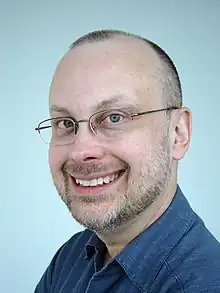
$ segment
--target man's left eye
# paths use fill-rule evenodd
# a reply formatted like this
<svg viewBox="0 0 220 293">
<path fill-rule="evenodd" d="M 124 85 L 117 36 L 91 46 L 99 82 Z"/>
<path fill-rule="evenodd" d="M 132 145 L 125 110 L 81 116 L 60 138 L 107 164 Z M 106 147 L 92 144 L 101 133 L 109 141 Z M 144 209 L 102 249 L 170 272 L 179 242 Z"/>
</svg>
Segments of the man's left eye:
<svg viewBox="0 0 220 293">
<path fill-rule="evenodd" d="M 114 114 L 111 114 L 105 119 L 110 120 L 106 122 L 114 123 L 121 122 L 122 121 L 124 117 L 120 114 L 116 113 L 112 113 Z"/>
</svg>

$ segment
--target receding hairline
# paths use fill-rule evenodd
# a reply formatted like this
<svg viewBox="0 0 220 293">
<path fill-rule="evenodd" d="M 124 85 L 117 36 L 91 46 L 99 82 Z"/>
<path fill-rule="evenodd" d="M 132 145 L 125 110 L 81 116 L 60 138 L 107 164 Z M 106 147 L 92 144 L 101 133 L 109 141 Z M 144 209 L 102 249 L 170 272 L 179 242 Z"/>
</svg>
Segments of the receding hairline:
<svg viewBox="0 0 220 293">
<path fill-rule="evenodd" d="M 161 65 L 162 73 L 160 77 L 161 81 L 164 83 L 166 88 L 168 92 L 168 98 L 166 102 L 167 106 L 171 106 L 182 107 L 182 91 L 180 79 L 175 65 L 170 57 L 160 46 L 148 39 L 138 35 L 131 33 L 119 30 L 114 30 L 109 29 L 105 30 L 99 30 L 90 32 L 84 35 L 76 40 L 70 45 L 69 50 L 70 51 L 79 46 L 90 43 L 96 43 L 105 41 L 110 40 L 116 40 L 121 38 L 119 37 L 126 37 L 129 39 L 138 40 L 149 46 L 155 52 L 159 59 Z"/>
</svg>

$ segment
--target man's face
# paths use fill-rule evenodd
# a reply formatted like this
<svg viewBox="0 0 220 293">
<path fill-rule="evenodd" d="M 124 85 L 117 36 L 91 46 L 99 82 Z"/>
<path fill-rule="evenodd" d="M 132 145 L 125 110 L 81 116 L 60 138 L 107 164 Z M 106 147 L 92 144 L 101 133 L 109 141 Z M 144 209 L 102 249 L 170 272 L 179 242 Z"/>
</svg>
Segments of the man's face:
<svg viewBox="0 0 220 293">
<path fill-rule="evenodd" d="M 79 129 L 73 142 L 65 145 L 50 145 L 49 154 L 49 162 L 53 179 L 58 192 L 73 216 L 79 223 L 92 230 L 99 232 L 106 232 L 113 231 L 124 224 L 129 222 L 149 207 L 166 188 L 171 176 L 171 147 L 169 139 L 169 124 L 166 119 L 165 111 L 148 115 L 136 117 L 124 126 L 123 131 L 112 131 L 110 135 L 100 134 L 94 135 L 86 122 L 79 123 Z M 101 104 L 104 110 L 115 109 L 123 109 L 130 114 L 165 107 L 161 100 L 163 92 L 162 86 L 155 77 L 160 66 L 156 56 L 150 49 L 142 48 L 142 45 L 113 40 L 94 44 L 85 44 L 74 49 L 64 57 L 57 69 L 51 87 L 50 97 L 51 117 L 72 117 L 77 120 L 87 119 L 98 110 L 97 106 Z M 111 118 L 117 121 L 117 117 L 106 117 L 105 124 Z M 148 51 L 149 57 L 144 50 Z"/>
</svg>

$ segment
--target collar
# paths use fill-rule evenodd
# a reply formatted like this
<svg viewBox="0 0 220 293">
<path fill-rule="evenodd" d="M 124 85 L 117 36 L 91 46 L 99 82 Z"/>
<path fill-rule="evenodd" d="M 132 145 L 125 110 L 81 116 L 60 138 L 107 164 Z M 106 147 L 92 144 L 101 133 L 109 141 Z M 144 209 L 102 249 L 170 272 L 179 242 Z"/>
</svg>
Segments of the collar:
<svg viewBox="0 0 220 293">
<path fill-rule="evenodd" d="M 184 196 L 179 186 L 177 186 L 176 192 L 172 202 L 168 208 L 161 217 L 128 245 L 121 253 L 116 256 L 116 260 L 124 269 L 129 276 L 133 283 L 142 288 L 146 293 L 153 283 L 160 268 L 164 263 L 166 259 L 171 252 L 183 236 L 193 223 L 194 213 L 185 197 Z"/>
<path fill-rule="evenodd" d="M 94 232 L 90 231 L 89 231 L 90 233 L 91 235 L 87 243 L 86 242 L 85 251 L 85 258 L 87 259 L 91 258 L 94 254 L 95 253 L 103 253 L 103 256 L 106 250 L 106 246 Z M 87 231 L 88 233 L 88 230 L 86 230 Z"/>
<path fill-rule="evenodd" d="M 115 257 L 115 259 L 125 271 L 134 284 L 146 291 L 150 288 L 160 268 L 164 263 L 169 254 L 193 223 L 194 213 L 187 200 L 184 196 L 178 184 L 173 200 L 168 208 L 161 217 L 135 239 L 121 252 Z M 99 239 L 95 233 L 92 233 L 90 238 L 86 245 L 86 257 L 91 258 L 95 252 L 104 252 L 106 248 L 105 244 Z"/>
</svg>

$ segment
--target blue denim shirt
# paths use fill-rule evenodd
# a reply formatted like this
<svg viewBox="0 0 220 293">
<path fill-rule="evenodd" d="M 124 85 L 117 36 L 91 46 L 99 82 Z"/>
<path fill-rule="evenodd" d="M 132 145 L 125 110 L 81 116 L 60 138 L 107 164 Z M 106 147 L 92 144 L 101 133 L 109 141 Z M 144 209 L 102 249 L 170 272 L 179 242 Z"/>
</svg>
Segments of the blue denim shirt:
<svg viewBox="0 0 220 293">
<path fill-rule="evenodd" d="M 104 243 L 93 232 L 86 230 L 75 235 L 60 248 L 42 277 L 36 288 L 35 293 L 134 293 L 146 292 L 153 293 L 185 293 L 205 293 L 220 292 L 220 244 L 207 229 L 202 221 L 192 209 L 178 186 L 175 196 L 171 204 L 164 214 L 151 226 L 143 232 L 112 260 L 103 267 L 104 257 L 106 250 Z"/>
</svg>

